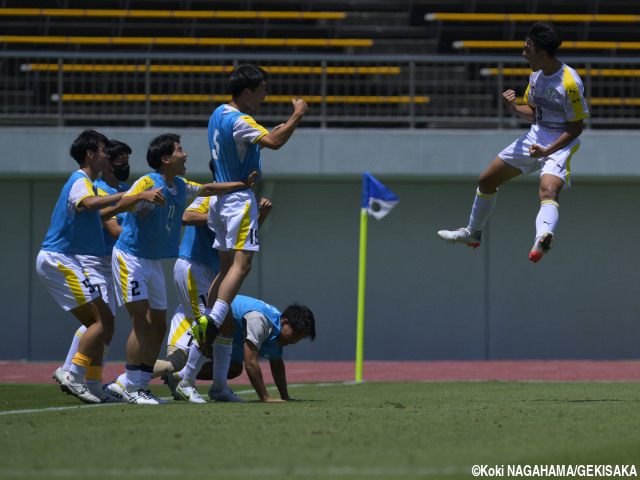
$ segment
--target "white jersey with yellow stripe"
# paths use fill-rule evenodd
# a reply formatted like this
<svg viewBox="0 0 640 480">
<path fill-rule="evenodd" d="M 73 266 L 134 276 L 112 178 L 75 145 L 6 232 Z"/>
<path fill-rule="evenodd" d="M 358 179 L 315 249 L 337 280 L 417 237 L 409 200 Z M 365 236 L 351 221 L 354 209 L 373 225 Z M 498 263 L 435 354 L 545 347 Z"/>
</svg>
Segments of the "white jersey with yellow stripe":
<svg viewBox="0 0 640 480">
<path fill-rule="evenodd" d="M 528 86 L 524 96 L 524 102 L 535 108 L 536 122 L 540 128 L 553 131 L 567 131 L 569 123 L 583 119 L 589 116 L 588 107 L 584 98 L 584 86 L 579 76 L 575 70 L 563 63 L 561 68 L 552 75 L 547 76 L 540 70 L 531 73 Z"/>
</svg>

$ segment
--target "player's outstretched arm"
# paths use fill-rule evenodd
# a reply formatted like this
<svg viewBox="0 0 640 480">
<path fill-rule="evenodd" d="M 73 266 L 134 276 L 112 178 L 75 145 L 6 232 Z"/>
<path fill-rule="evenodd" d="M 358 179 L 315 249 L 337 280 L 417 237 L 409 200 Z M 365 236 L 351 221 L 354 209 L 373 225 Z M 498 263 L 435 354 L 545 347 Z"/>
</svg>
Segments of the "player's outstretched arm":
<svg viewBox="0 0 640 480">
<path fill-rule="evenodd" d="M 287 143 L 290 138 L 309 108 L 307 103 L 302 99 L 292 99 L 292 104 L 294 108 L 294 112 L 286 123 L 277 126 L 269 133 L 260 138 L 256 143 L 262 148 L 268 148 L 273 150 L 277 150 Z"/>
<path fill-rule="evenodd" d="M 202 189 L 199 195 L 204 196 L 223 195 L 234 191 L 253 187 L 255 185 L 261 180 L 260 172 L 256 169 L 249 174 L 246 180 L 242 181 L 229 182 L 211 183 L 203 184 Z"/>
<path fill-rule="evenodd" d="M 207 225 L 208 219 L 208 212 L 200 212 L 193 210 L 189 210 L 187 209 L 183 215 L 182 220 L 182 226 L 202 226 Z"/>
<path fill-rule="evenodd" d="M 244 359 L 246 372 L 254 389 L 262 402 L 281 402 L 285 400 L 270 397 L 266 388 L 259 363 L 258 348 L 251 342 L 245 339 L 244 346 Z"/>
<path fill-rule="evenodd" d="M 109 206 L 114 204 L 121 200 L 125 192 L 119 192 L 119 193 L 108 195 L 89 195 L 85 197 L 78 203 L 78 207 L 89 211 L 102 209 Z"/>
<path fill-rule="evenodd" d="M 166 200 L 164 196 L 161 192 L 164 187 L 158 188 L 151 188 L 132 195 L 124 195 L 116 205 L 112 207 L 104 208 L 101 211 L 101 216 L 103 220 L 106 218 L 112 217 L 120 213 L 131 210 L 135 205 L 141 201 L 146 201 L 162 207 L 166 206 Z M 105 199 L 109 197 L 101 197 Z"/>
<path fill-rule="evenodd" d="M 288 392 L 286 376 L 286 370 L 284 362 L 282 358 L 269 360 L 272 375 L 277 388 L 280 394 L 281 399 L 285 401 L 291 401 L 294 400 L 290 398 Z"/>
</svg>

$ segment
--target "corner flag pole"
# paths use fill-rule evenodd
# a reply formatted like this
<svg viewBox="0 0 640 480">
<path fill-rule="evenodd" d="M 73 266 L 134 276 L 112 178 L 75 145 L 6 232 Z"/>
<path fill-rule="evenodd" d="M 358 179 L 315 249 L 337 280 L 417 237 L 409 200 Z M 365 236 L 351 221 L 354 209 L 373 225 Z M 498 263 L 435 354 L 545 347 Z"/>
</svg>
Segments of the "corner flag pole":
<svg viewBox="0 0 640 480">
<path fill-rule="evenodd" d="M 358 301 L 357 308 L 357 333 L 356 356 L 356 364 L 355 381 L 359 382 L 362 381 L 363 365 L 363 351 L 364 319 L 365 290 L 366 276 L 366 261 L 367 239 L 367 232 L 368 212 L 366 208 L 361 208 L 360 236 L 359 255 Z"/>
</svg>

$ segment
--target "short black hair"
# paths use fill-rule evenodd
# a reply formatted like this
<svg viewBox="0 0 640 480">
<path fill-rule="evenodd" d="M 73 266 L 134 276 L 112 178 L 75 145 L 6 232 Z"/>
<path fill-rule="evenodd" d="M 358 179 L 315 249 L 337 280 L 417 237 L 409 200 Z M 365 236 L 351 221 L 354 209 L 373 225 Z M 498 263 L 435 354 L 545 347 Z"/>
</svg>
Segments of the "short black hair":
<svg viewBox="0 0 640 480">
<path fill-rule="evenodd" d="M 316 338 L 315 319 L 313 313 L 308 307 L 295 303 L 288 306 L 282 313 L 281 317 L 287 319 L 288 323 L 295 332 L 304 332 L 312 341 Z"/>
<path fill-rule="evenodd" d="M 230 92 L 233 98 L 239 97 L 246 88 L 254 90 L 264 81 L 268 80 L 268 75 L 266 71 L 259 67 L 253 64 L 240 64 L 230 74 L 227 85 Z"/>
<path fill-rule="evenodd" d="M 147 161 L 149 166 L 154 170 L 158 170 L 162 164 L 162 157 L 166 155 L 170 156 L 173 154 L 175 147 L 174 143 L 180 143 L 180 136 L 172 133 L 166 133 L 158 136 L 151 141 L 147 153 Z"/>
<path fill-rule="evenodd" d="M 111 158 L 112 161 L 121 155 L 125 154 L 130 155 L 132 151 L 131 147 L 125 143 L 114 139 L 109 139 L 107 146 L 106 151 Z"/>
<path fill-rule="evenodd" d="M 94 130 L 88 129 L 82 132 L 75 140 L 70 147 L 70 155 L 77 161 L 79 165 L 82 165 L 85 161 L 87 151 L 97 152 L 99 150 L 101 142 L 105 150 L 108 145 L 108 139 L 102 134 Z"/>
<path fill-rule="evenodd" d="M 540 21 L 531 26 L 528 32 L 526 39 L 531 41 L 536 51 L 545 50 L 550 57 L 554 57 L 556 51 L 562 43 L 562 32 L 552 24 L 544 21 Z"/>
</svg>

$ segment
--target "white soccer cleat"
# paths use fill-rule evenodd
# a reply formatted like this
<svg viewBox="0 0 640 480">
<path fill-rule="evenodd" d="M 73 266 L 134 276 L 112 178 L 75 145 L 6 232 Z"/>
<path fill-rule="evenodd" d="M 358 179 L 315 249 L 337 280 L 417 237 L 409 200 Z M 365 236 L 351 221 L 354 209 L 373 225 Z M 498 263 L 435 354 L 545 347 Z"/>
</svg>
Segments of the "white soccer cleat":
<svg viewBox="0 0 640 480">
<path fill-rule="evenodd" d="M 62 391 L 67 392 L 68 390 L 67 383 L 68 385 L 68 372 L 63 370 L 61 366 L 59 368 L 55 370 L 52 376 L 53 379 L 60 384 L 60 387 Z"/>
<path fill-rule="evenodd" d="M 176 390 L 176 396 L 180 396 L 179 400 L 185 400 L 191 403 L 201 404 L 206 403 L 206 400 L 201 397 L 195 386 L 192 386 L 183 380 L 177 385 Z"/>
<path fill-rule="evenodd" d="M 103 390 L 107 391 L 111 395 L 122 400 L 124 396 L 125 388 L 116 380 L 115 380 L 103 386 Z"/>
<path fill-rule="evenodd" d="M 137 390 L 133 391 L 125 390 L 123 396 L 123 403 L 137 404 L 142 405 L 142 404 L 149 405 L 165 404 L 170 403 L 159 398 L 152 394 L 149 390 L 145 390 L 141 388 Z"/>
<path fill-rule="evenodd" d="M 541 237 L 537 238 L 531 251 L 529 255 L 529 259 L 533 262 L 536 263 L 541 260 L 542 257 L 552 249 L 554 242 L 554 236 L 553 232 L 548 232 L 544 233 Z"/>
<path fill-rule="evenodd" d="M 466 228 L 460 228 L 452 231 L 446 230 L 438 231 L 438 234 L 447 244 L 452 243 L 462 243 L 475 249 L 480 246 L 482 231 L 470 231 Z"/>
<path fill-rule="evenodd" d="M 213 401 L 223 402 L 240 403 L 245 403 L 245 401 L 237 396 L 230 387 L 226 386 L 222 389 L 216 388 L 213 385 L 208 392 L 209 398 Z"/>
<path fill-rule="evenodd" d="M 86 384 L 77 383 L 73 383 L 69 380 L 66 386 L 67 386 L 67 393 L 72 395 L 86 403 L 102 403 L 101 400 L 90 392 Z"/>
<path fill-rule="evenodd" d="M 122 396 L 118 396 L 112 393 L 108 390 L 104 389 L 101 383 L 86 383 L 87 387 L 90 392 L 95 396 L 100 399 L 101 403 L 122 403 Z"/>
</svg>

